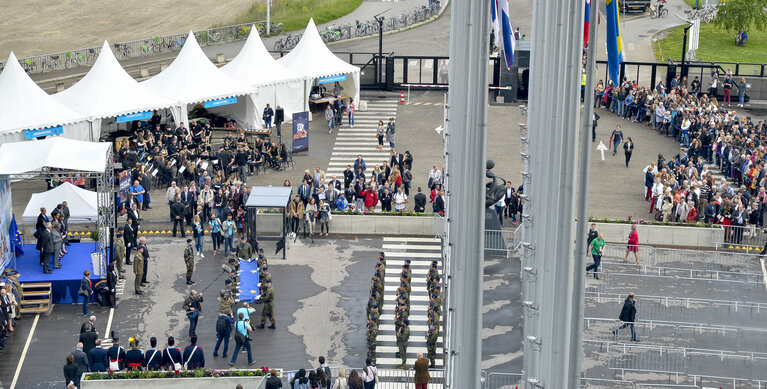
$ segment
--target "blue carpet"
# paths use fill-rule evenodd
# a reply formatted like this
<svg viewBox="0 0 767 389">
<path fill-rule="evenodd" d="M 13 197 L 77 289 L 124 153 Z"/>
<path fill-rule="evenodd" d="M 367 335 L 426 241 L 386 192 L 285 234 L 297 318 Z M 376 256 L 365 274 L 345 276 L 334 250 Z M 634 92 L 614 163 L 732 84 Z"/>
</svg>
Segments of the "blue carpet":
<svg viewBox="0 0 767 389">
<path fill-rule="evenodd" d="M 97 246 L 93 241 L 87 243 L 73 243 L 67 247 L 68 254 L 59 261 L 63 268 L 53 270 L 52 274 L 45 274 L 39 260 L 39 251 L 35 250 L 35 244 L 23 244 L 24 255 L 17 257 L 15 261 L 16 270 L 20 273 L 19 281 L 23 283 L 42 282 L 52 282 L 52 303 L 69 303 L 82 302 L 82 297 L 77 294 L 84 270 L 89 270 L 93 273 L 91 254 Z M 99 278 L 91 275 L 94 285 Z M 9 266 L 13 266 L 15 262 L 11 261 Z"/>
<path fill-rule="evenodd" d="M 260 297 L 258 264 L 256 260 L 252 260 L 252 263 L 241 259 L 240 264 L 241 275 L 240 273 L 240 287 L 241 293 L 239 299 L 241 301 L 247 301 L 252 302 Z"/>
</svg>

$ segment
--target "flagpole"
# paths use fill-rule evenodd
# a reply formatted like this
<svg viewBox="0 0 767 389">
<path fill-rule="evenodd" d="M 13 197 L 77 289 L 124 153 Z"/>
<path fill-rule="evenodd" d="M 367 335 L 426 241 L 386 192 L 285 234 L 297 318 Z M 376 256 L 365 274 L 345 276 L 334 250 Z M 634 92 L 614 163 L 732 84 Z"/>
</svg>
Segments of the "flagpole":
<svg viewBox="0 0 767 389">
<path fill-rule="evenodd" d="M 587 230 L 589 193 L 588 191 L 591 155 L 590 139 L 595 96 L 593 90 L 595 69 L 598 28 L 598 3 L 592 2 L 590 9 L 589 39 L 587 48 L 586 77 L 584 93 L 584 103 L 582 115 L 579 164 L 578 199 L 576 214 L 576 240 L 574 258 L 575 275 L 573 285 L 573 305 L 570 332 L 571 330 L 569 349 L 571 360 L 569 367 L 570 383 L 580 382 L 581 372 L 582 338 L 585 299 L 585 278 L 584 273 L 587 250 L 585 243 Z"/>
</svg>

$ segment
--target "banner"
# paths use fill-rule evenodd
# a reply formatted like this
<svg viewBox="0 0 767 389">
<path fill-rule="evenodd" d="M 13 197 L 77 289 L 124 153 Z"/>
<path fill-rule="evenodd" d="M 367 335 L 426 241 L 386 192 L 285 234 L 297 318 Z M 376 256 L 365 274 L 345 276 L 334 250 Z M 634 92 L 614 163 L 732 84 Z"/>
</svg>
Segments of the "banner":
<svg viewBox="0 0 767 389">
<path fill-rule="evenodd" d="M 9 232 L 10 225 L 13 217 L 11 206 L 12 202 L 11 193 L 11 184 L 9 180 L 1 180 L 0 183 L 0 271 L 10 264 L 12 257 L 11 244 Z"/>
<path fill-rule="evenodd" d="M 346 74 L 342 74 L 340 75 L 321 77 L 317 80 L 319 84 L 337 82 L 346 81 L 347 77 L 347 75 Z"/>
<path fill-rule="evenodd" d="M 309 142 L 309 125 L 308 112 L 299 112 L 293 114 L 292 129 L 293 127 L 292 151 L 295 152 L 308 150 Z"/>
<path fill-rule="evenodd" d="M 134 121 L 147 119 L 151 119 L 152 115 L 152 111 L 146 111 L 142 112 L 139 112 L 116 116 L 116 122 L 119 123 Z"/>
<path fill-rule="evenodd" d="M 41 129 L 30 129 L 24 130 L 25 138 L 26 140 L 39 138 L 40 137 L 55 135 L 62 134 L 63 132 L 63 126 L 55 126 L 57 127 L 52 127 Z"/>
<path fill-rule="evenodd" d="M 220 106 L 233 104 L 237 103 L 237 97 L 231 97 L 229 98 L 225 98 L 207 101 L 204 103 L 204 107 L 207 108 L 217 107 Z"/>
</svg>

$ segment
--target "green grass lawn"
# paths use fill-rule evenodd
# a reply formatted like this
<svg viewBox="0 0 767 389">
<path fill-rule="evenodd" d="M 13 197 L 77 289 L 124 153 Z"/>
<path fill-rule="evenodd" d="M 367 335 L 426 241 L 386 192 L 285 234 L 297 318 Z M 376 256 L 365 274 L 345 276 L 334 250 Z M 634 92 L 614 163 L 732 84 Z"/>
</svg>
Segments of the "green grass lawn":
<svg viewBox="0 0 767 389">
<path fill-rule="evenodd" d="M 362 0 L 273 0 L 270 12 L 271 21 L 283 23 L 285 26 L 285 31 L 290 31 L 305 28 L 310 18 L 314 17 L 314 20 L 317 25 L 328 22 L 350 13 L 362 4 Z M 236 24 L 246 23 L 266 20 L 266 1 L 265 0 L 254 3 L 250 9 L 237 17 L 234 22 Z"/>
<path fill-rule="evenodd" d="M 709 62 L 731 62 L 763 64 L 767 62 L 767 32 L 752 28 L 748 33 L 748 40 L 746 48 L 735 46 L 735 32 L 725 31 L 711 24 L 703 24 L 701 27 L 699 48 L 696 55 L 704 61 Z M 654 51 L 657 59 L 664 62 L 670 58 L 677 61 L 681 59 L 682 44 L 684 32 L 682 27 L 669 30 L 668 35 L 657 43 L 653 44 Z"/>
</svg>

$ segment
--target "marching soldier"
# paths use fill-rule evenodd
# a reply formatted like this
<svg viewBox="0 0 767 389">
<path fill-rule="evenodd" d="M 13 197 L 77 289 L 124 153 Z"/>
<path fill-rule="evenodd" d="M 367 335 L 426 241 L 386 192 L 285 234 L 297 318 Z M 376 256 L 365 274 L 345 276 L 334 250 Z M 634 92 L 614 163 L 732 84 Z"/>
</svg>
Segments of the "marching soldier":
<svg viewBox="0 0 767 389">
<path fill-rule="evenodd" d="M 427 290 L 431 291 L 431 289 L 435 279 L 438 275 L 437 265 L 437 261 L 432 261 L 431 265 L 426 278 L 427 286 Z"/>
<path fill-rule="evenodd" d="M 262 311 L 261 320 L 261 324 L 256 328 L 264 329 L 267 317 L 272 324 L 267 328 L 275 329 L 275 320 L 273 315 L 274 297 L 274 291 L 271 285 L 271 281 L 270 280 L 266 282 L 266 291 L 262 297 L 262 300 L 264 305 Z"/>
<path fill-rule="evenodd" d="M 367 330 L 367 344 L 368 352 L 367 356 L 372 359 L 375 364 L 376 358 L 376 346 L 378 331 L 376 327 L 373 323 L 368 323 Z"/>
<path fill-rule="evenodd" d="M 236 253 L 239 258 L 248 259 L 253 258 L 253 251 L 252 247 L 246 240 L 246 236 L 240 236 L 240 245 L 237 245 Z"/>
<path fill-rule="evenodd" d="M 264 254 L 264 252 L 263 248 L 259 248 L 258 250 L 258 254 L 257 263 L 259 268 L 263 267 L 264 266 L 268 266 L 267 259 Z"/>
<path fill-rule="evenodd" d="M 407 285 L 405 281 L 401 281 L 399 286 L 396 291 L 397 296 L 399 297 L 403 295 L 405 295 L 409 306 L 409 300 L 408 289 Z"/>
<path fill-rule="evenodd" d="M 401 357 L 402 364 L 396 367 L 399 369 L 406 370 L 407 368 L 406 362 L 407 358 L 407 344 L 409 340 L 410 331 L 408 326 L 409 324 L 409 319 L 404 319 L 400 328 L 397 332 L 397 345 L 399 350 L 397 354 L 400 359 Z"/>
<path fill-rule="evenodd" d="M 428 331 L 426 336 L 427 350 L 428 359 L 430 360 L 430 368 L 435 368 L 436 351 L 436 347 L 438 339 L 438 326 L 434 323 L 430 323 Z"/>
<path fill-rule="evenodd" d="M 377 329 L 378 327 L 380 315 L 378 311 L 378 306 L 374 304 L 371 308 L 371 311 L 368 317 L 369 321 L 373 322 L 375 325 Z"/>
<path fill-rule="evenodd" d="M 193 274 L 194 268 L 194 249 L 192 239 L 187 238 L 187 246 L 184 252 L 184 260 L 186 267 L 186 284 L 191 285 L 195 283 L 191 278 Z"/>
<path fill-rule="evenodd" d="M 134 286 L 135 294 L 144 294 L 141 290 L 141 286 L 144 268 L 144 257 L 143 252 L 145 249 L 145 247 L 139 247 L 137 254 L 138 255 L 134 255 L 133 266 L 135 277 Z"/>
<path fill-rule="evenodd" d="M 368 317 L 370 316 L 371 308 L 372 306 L 376 304 L 377 300 L 377 296 L 376 292 L 372 292 L 370 296 L 369 300 L 366 307 L 366 312 Z"/>
<path fill-rule="evenodd" d="M 121 274 L 126 273 L 122 266 L 124 261 L 126 252 L 125 243 L 122 232 L 124 227 L 119 227 L 118 232 L 116 236 L 115 247 L 114 255 L 117 261 L 116 263 L 119 274 L 118 274 L 120 279 L 126 278 Z"/>
<path fill-rule="evenodd" d="M 432 294 L 432 296 L 434 300 L 437 304 L 439 306 L 443 305 L 442 304 L 441 287 L 438 285 L 434 287 L 434 291 Z"/>
<path fill-rule="evenodd" d="M 437 286 L 439 286 L 441 278 L 438 274 L 437 276 L 435 276 L 431 285 L 428 289 L 430 295 L 431 294 L 435 292 Z"/>
<path fill-rule="evenodd" d="M 405 259 L 403 267 L 403 271 L 407 272 L 407 276 L 406 277 L 408 281 L 408 283 L 411 283 L 412 281 L 412 272 L 410 268 L 411 260 L 409 259 Z"/>
</svg>

